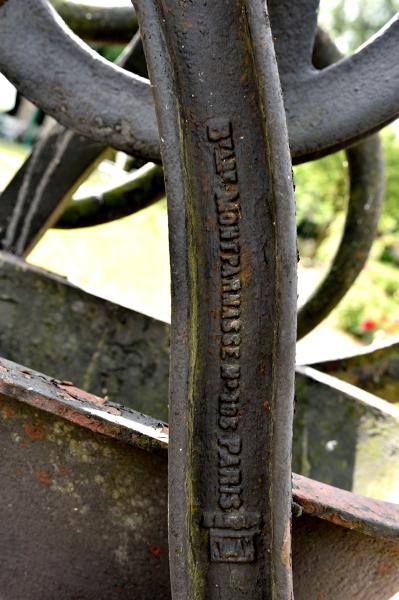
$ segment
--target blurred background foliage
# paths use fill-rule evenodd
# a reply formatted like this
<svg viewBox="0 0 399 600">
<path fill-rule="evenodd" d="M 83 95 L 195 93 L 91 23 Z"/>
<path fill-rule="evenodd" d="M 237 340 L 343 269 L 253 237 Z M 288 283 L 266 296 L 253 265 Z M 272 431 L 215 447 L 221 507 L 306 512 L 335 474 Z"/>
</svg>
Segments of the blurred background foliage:
<svg viewBox="0 0 399 600">
<path fill-rule="evenodd" d="M 28 258 L 30 262 L 65 276 L 74 283 L 117 302 L 165 320 L 170 318 L 168 242 L 166 203 L 165 199 L 139 213 L 108 224 L 80 230 L 49 230 Z M 321 327 L 337 328 L 363 343 L 370 343 L 399 333 L 399 130 L 398 124 L 393 124 L 382 131 L 386 176 L 384 206 L 377 237 L 369 261 L 353 287 L 337 308 Z M 301 259 L 299 265 L 300 303 L 308 296 L 326 271 L 338 245 L 343 226 L 348 195 L 348 167 L 344 151 L 294 168 L 297 208 L 298 244 Z M 344 54 L 353 52 L 390 19 L 399 9 L 399 0 L 321 0 L 320 23 L 330 34 Z M 126 158 L 119 153 L 115 153 L 103 163 L 77 193 L 77 197 L 95 193 L 122 180 L 126 173 Z M 28 151 L 26 147 L 3 141 L 0 150 L 0 189 L 6 184 Z M 122 47 L 96 48 L 109 60 L 114 60 Z M 26 135 L 22 142 L 30 142 Z"/>
</svg>

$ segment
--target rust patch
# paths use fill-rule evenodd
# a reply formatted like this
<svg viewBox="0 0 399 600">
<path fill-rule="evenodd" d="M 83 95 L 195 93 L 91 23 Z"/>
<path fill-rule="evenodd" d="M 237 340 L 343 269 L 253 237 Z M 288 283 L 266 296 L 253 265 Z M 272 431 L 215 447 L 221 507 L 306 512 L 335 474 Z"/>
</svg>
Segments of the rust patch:
<svg viewBox="0 0 399 600">
<path fill-rule="evenodd" d="M 60 382 L 62 383 L 56 382 L 56 387 L 61 389 L 67 392 L 71 396 L 79 400 L 84 400 L 102 407 L 105 404 L 106 400 L 105 398 L 102 398 L 89 393 L 76 387 L 70 382 Z"/>
<path fill-rule="evenodd" d="M 36 478 L 42 485 L 51 486 L 52 482 L 50 475 L 46 470 L 42 469 L 37 469 L 35 472 L 35 476 Z"/>
<path fill-rule="evenodd" d="M 385 538 L 399 538 L 399 505 L 364 497 L 354 493 L 339 489 L 329 485 L 293 474 L 293 495 L 295 502 L 301 506 L 306 514 L 312 515 L 348 529 L 353 529 L 365 534 Z"/>
<path fill-rule="evenodd" d="M 116 415 L 117 416 L 121 415 L 121 410 L 120 410 L 115 407 L 105 407 L 106 412 L 110 414 Z"/>
<path fill-rule="evenodd" d="M 7 406 L 2 407 L 1 413 L 3 418 L 5 420 L 13 418 L 15 415 L 15 411 L 10 407 L 6 405 Z"/>
<path fill-rule="evenodd" d="M 281 547 L 280 554 L 281 560 L 284 566 L 291 569 L 291 523 L 292 522 L 288 521 L 286 526 L 283 543 Z"/>
<path fill-rule="evenodd" d="M 60 466 L 59 466 L 57 470 L 58 475 L 62 477 L 67 476 L 71 473 L 70 472 L 67 468 Z"/>
<path fill-rule="evenodd" d="M 32 441 L 37 441 L 45 439 L 45 431 L 42 427 L 29 424 L 30 423 L 25 423 L 23 426 L 24 431 L 28 438 Z"/>
<path fill-rule="evenodd" d="M 396 569 L 396 563 L 390 562 L 388 563 L 384 563 L 379 565 L 376 571 L 377 575 L 383 577 L 394 569 Z"/>
<path fill-rule="evenodd" d="M 157 558 L 159 558 L 163 553 L 162 549 L 156 545 L 154 544 L 148 543 L 147 546 L 148 550 L 151 554 Z"/>
</svg>

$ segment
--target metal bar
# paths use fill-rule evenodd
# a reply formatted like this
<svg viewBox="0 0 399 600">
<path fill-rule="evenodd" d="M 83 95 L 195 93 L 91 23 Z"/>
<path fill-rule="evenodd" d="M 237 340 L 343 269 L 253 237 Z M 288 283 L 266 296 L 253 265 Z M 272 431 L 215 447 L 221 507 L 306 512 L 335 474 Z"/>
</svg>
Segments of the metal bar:
<svg viewBox="0 0 399 600">
<path fill-rule="evenodd" d="M 123 442 L 138 449 L 143 449 L 156 456 L 165 454 L 169 443 L 169 429 L 167 424 L 148 416 L 77 388 L 69 381 L 58 380 L 13 362 L 0 357 L 0 394 L 4 397 L 11 398 L 17 401 L 76 424 L 81 427 Z M 337 488 L 294 473 L 293 478 L 293 500 L 301 506 L 305 513 L 332 522 L 345 528 L 352 529 L 373 537 L 399 539 L 399 505 L 372 499 Z M 3 405 L 3 418 L 8 419 Z"/>
<path fill-rule="evenodd" d="M 399 412 L 398 408 L 375 396 L 362 393 L 359 389 L 333 377 L 328 377 L 319 371 L 305 367 L 297 367 L 295 387 L 295 405 L 293 451 L 293 471 L 339 488 L 381 500 L 395 502 L 399 500 Z"/>
<path fill-rule="evenodd" d="M 381 145 L 376 135 L 346 150 L 348 162 L 350 185 L 349 199 L 343 233 L 337 250 L 326 275 L 312 294 L 298 310 L 298 328 L 297 336 L 300 340 L 313 329 L 335 308 L 345 295 L 361 272 L 367 260 L 377 232 L 378 223 L 382 208 L 384 180 L 383 163 Z"/>
<path fill-rule="evenodd" d="M 379 218 L 381 213 L 384 189 L 384 173 L 382 151 L 378 136 L 374 136 L 346 150 L 350 183 L 350 189 L 344 231 L 338 248 L 326 276 L 298 312 L 297 338 L 301 339 L 323 320 L 341 300 L 354 282 L 364 266 L 376 235 Z M 328 35 L 320 27 L 317 31 L 313 51 L 313 63 L 316 68 L 323 69 L 343 58 L 342 54 Z"/>
<path fill-rule="evenodd" d="M 73 193 L 87 176 L 106 155 L 109 148 L 56 124 L 43 136 L 33 149 L 29 157 L 0 196 L 0 241 L 3 248 L 18 255 L 26 256 L 50 226 L 56 222 L 67 206 Z M 137 33 L 118 58 L 117 65 L 141 75 L 146 75 L 145 61 L 140 37 Z"/>
<path fill-rule="evenodd" d="M 9 0 L 0 5 L 0 69 L 32 101 L 65 125 L 99 142 L 110 144 L 115 148 L 140 155 L 151 160 L 159 159 L 159 142 L 151 91 L 149 83 L 127 75 L 105 61 L 101 61 L 71 33 L 44 0 Z M 285 67 L 280 73 L 287 116 L 291 151 L 295 162 L 302 162 L 351 145 L 389 123 L 399 115 L 399 61 L 397 61 L 399 17 L 395 17 L 384 29 L 381 35 L 377 35 L 355 54 L 320 72 L 312 68 L 310 54 L 309 64 L 298 71 L 296 61 L 284 63 L 284 50 L 278 46 L 277 55 Z M 281 0 L 270 2 L 273 36 L 283 41 L 287 33 L 287 25 L 278 10 Z M 302 59 L 308 49 L 314 27 L 303 26 L 304 43 L 300 44 Z M 305 0 L 299 6 L 307 9 L 313 5 L 313 0 Z M 87 81 L 91 81 L 91 93 L 87 95 Z M 52 59 L 51 69 L 46 57 L 51 53 Z M 17 46 L 13 43 L 16 38 L 22 41 Z M 58 40 L 57 46 L 51 43 L 54 39 Z M 299 18 L 297 26 L 303 21 Z M 291 2 L 287 6 L 290 12 Z"/>
<path fill-rule="evenodd" d="M 72 2 L 69 0 L 51 0 L 51 3 L 63 19 L 74 32 L 82 38 L 86 40 L 98 43 L 115 44 L 120 44 L 127 43 L 132 37 L 137 29 L 137 18 L 131 6 L 116 6 L 88 3 L 83 0 L 79 2 Z"/>
<path fill-rule="evenodd" d="M 151 415 L 155 418 L 166 419 L 169 369 L 169 328 L 167 324 L 92 295 L 74 286 L 62 278 L 34 267 L 5 253 L 0 253 L 0 278 L 2 287 L 0 297 L 0 356 L 16 362 L 29 365 L 33 369 L 47 373 L 56 378 L 73 381 L 75 385 L 99 395 L 108 396 L 111 400 Z"/>
<path fill-rule="evenodd" d="M 65 126 L 98 142 L 153 160 L 159 159 L 159 140 L 154 111 L 153 95 L 148 81 L 127 72 L 101 57 L 81 41 L 66 25 L 46 0 L 11 0 L 0 5 L 0 70 L 14 83 L 21 93 Z M 51 66 L 48 59 L 51 55 Z"/>
<path fill-rule="evenodd" d="M 162 167 L 151 163 L 147 163 L 139 169 L 135 171 L 121 184 L 96 195 L 71 202 L 61 217 L 56 223 L 54 227 L 70 229 L 74 228 L 89 227 L 113 221 L 135 213 L 153 204 L 165 196 L 164 176 Z"/>
<path fill-rule="evenodd" d="M 312 365 L 317 369 L 326 373 L 331 374 L 338 378 L 379 396 L 392 403 L 397 403 L 399 395 L 399 341 L 397 336 L 392 340 L 378 346 L 373 345 L 372 349 L 365 349 L 364 352 L 351 356 L 347 356 L 334 360 L 329 360 Z"/>
<path fill-rule="evenodd" d="M 172 315 L 169 470 L 171 586 L 174 599 L 291 598 L 292 589 L 290 555 L 290 459 L 295 332 L 296 276 L 295 226 L 290 163 L 285 122 L 271 35 L 263 1 L 233 3 L 215 2 L 209 5 L 171 1 L 135 3 L 157 103 L 169 207 L 172 278 Z"/>
<path fill-rule="evenodd" d="M 68 382 L 58 381 L 0 358 L 0 441 L 2 452 L 0 468 L 3 508 L 0 514 L 0 554 L 1 558 L 0 585 L 5 598 L 33 600 L 44 597 L 83 597 L 92 600 L 115 598 L 149 600 L 170 600 L 166 525 L 167 509 L 166 486 L 168 430 L 164 424 L 77 389 Z M 399 509 L 397 505 L 374 501 L 294 475 L 293 494 L 296 517 L 293 522 L 295 599 L 304 600 L 314 597 L 348 600 L 363 598 L 365 588 L 369 600 L 389 599 L 399 587 Z"/>
</svg>

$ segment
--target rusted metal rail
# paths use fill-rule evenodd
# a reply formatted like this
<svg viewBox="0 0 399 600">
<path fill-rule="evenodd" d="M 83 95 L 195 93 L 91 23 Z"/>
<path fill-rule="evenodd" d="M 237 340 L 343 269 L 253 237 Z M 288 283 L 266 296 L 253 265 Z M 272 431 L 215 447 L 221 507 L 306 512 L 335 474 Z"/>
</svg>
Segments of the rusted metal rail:
<svg viewBox="0 0 399 600">
<path fill-rule="evenodd" d="M 0 582 L 3 597 L 7 599 L 51 599 L 55 597 L 80 597 L 91 600 L 115 598 L 149 600 L 154 598 L 171 599 L 168 563 L 167 516 L 167 449 L 169 434 L 166 424 L 76 388 L 72 382 L 57 380 L 6 360 L 0 359 L 0 427 L 2 498 L 0 551 L 2 559 Z M 307 600 L 311 597 L 350 599 L 364 598 L 365 589 L 370 600 L 389 600 L 399 588 L 399 506 L 371 500 L 294 474 L 293 563 L 295 600 Z"/>
</svg>

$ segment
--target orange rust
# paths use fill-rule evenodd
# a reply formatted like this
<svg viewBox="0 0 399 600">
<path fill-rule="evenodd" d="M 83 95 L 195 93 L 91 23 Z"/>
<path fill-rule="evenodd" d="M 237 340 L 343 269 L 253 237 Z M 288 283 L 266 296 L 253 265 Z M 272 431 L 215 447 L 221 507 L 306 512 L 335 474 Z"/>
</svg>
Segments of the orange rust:
<svg viewBox="0 0 399 600">
<path fill-rule="evenodd" d="M 8 420 L 6 419 L 10 419 L 15 416 L 15 411 L 10 407 L 6 405 L 2 408 L 1 412 L 3 419 Z"/>
<path fill-rule="evenodd" d="M 150 553 L 157 558 L 159 558 L 163 553 L 162 549 L 156 545 L 155 544 L 147 543 L 147 547 Z"/>
<path fill-rule="evenodd" d="M 121 415 L 121 410 L 120 410 L 115 407 L 105 407 L 106 412 L 110 414 L 117 415 Z"/>
<path fill-rule="evenodd" d="M 350 529 L 355 528 L 355 524 L 342 517 L 335 513 L 331 513 L 329 514 L 328 515 L 328 521 L 329 521 L 337 525 L 345 527 Z"/>
<path fill-rule="evenodd" d="M 69 475 L 70 473 L 70 472 L 67 468 L 60 466 L 59 465 L 57 471 L 59 476 L 63 477 Z"/>
<path fill-rule="evenodd" d="M 42 469 L 37 469 L 35 472 L 35 476 L 38 481 L 42 484 L 47 486 L 51 486 L 52 482 L 50 475 L 46 470 Z"/>
<path fill-rule="evenodd" d="M 45 439 L 45 431 L 42 427 L 25 423 L 23 426 L 24 431 L 28 438 L 32 441 L 37 441 Z"/>
<path fill-rule="evenodd" d="M 259 366 L 257 370 L 257 371 L 259 375 L 263 376 L 265 375 L 267 370 L 267 366 L 265 362 L 262 362 Z"/>
<path fill-rule="evenodd" d="M 291 569 L 291 523 L 289 520 L 286 525 L 283 543 L 281 547 L 280 554 L 281 560 L 284 566 Z"/>
<path fill-rule="evenodd" d="M 69 384 L 69 382 L 64 382 L 54 384 L 59 388 L 67 392 L 71 396 L 77 399 L 81 400 L 85 400 L 90 402 L 99 406 L 103 406 L 106 401 L 105 399 L 94 395 L 89 393 L 74 386 Z"/>
<path fill-rule="evenodd" d="M 396 563 L 392 562 L 388 562 L 390 563 L 386 563 L 380 564 L 377 568 L 376 573 L 380 576 L 384 576 L 391 571 L 396 568 Z"/>
</svg>

